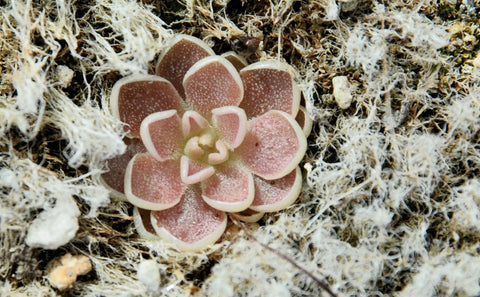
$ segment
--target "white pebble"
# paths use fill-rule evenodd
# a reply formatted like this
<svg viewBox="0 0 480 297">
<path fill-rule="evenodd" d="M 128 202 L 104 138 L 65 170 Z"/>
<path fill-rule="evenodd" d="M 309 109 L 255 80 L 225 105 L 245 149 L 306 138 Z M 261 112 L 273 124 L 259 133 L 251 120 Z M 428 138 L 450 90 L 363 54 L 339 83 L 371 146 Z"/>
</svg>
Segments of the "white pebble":
<svg viewBox="0 0 480 297">
<path fill-rule="evenodd" d="M 160 285 L 160 272 L 158 264 L 155 260 L 142 260 L 138 266 L 137 271 L 137 276 L 138 280 L 146 286 L 148 290 L 153 292 L 157 291 Z"/>
<path fill-rule="evenodd" d="M 51 264 L 52 268 L 48 274 L 47 278 L 51 284 L 53 286 L 60 290 L 64 290 L 72 287 L 76 280 L 78 275 L 83 275 L 87 273 L 92 269 L 92 265 L 88 257 L 83 255 L 72 256 L 71 254 L 67 254 L 59 258 L 54 259 Z"/>
<path fill-rule="evenodd" d="M 57 78 L 61 84 L 62 87 L 65 88 L 69 86 L 70 85 L 74 75 L 74 71 L 68 67 L 63 65 L 59 65 L 56 69 Z"/>
<path fill-rule="evenodd" d="M 346 76 L 338 76 L 333 78 L 332 82 L 333 86 L 333 95 L 338 106 L 342 109 L 347 109 L 351 104 L 353 98 L 351 92 L 351 86 Z"/>
<path fill-rule="evenodd" d="M 29 227 L 26 239 L 26 243 L 31 247 L 39 247 L 47 249 L 55 249 L 69 242 L 74 236 L 79 227 L 77 218 L 80 214 L 80 212 L 72 197 L 64 197 L 57 198 L 56 205 L 52 208 L 46 209 L 35 218 Z"/>
</svg>

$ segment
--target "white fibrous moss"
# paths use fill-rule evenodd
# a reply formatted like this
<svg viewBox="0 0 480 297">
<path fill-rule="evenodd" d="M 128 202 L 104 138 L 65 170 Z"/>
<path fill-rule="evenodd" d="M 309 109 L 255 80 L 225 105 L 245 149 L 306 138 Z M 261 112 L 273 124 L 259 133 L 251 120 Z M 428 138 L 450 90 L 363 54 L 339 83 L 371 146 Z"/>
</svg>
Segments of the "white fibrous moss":
<svg viewBox="0 0 480 297">
<path fill-rule="evenodd" d="M 100 35 L 95 28 L 91 26 L 95 24 L 88 24 L 87 32 L 92 36 L 84 41 L 88 44 L 86 51 L 94 58 L 93 61 L 98 61 L 97 65 L 92 65 L 92 69 L 97 75 L 114 71 L 118 71 L 123 75 L 135 73 L 146 73 L 148 70 L 148 63 L 152 61 L 156 55 L 165 44 L 167 38 L 172 37 L 171 32 L 164 27 L 164 22 L 149 11 L 135 2 L 121 1 L 104 2 L 100 1 L 91 7 L 92 18 L 95 22 L 108 24 L 111 34 L 107 37 Z"/>
<path fill-rule="evenodd" d="M 469 229 L 475 232 L 480 231 L 480 225 L 476 223 L 480 220 L 480 181 L 478 178 L 469 180 L 461 186 L 457 187 L 452 190 L 453 196 L 445 211 L 451 212 L 452 221 L 454 222 L 454 232 L 461 232 L 465 229 Z"/>
<path fill-rule="evenodd" d="M 442 296 L 453 296 L 455 293 L 461 296 L 476 296 L 480 290 L 480 286 L 478 281 L 480 274 L 477 268 L 480 263 L 480 258 L 464 252 L 460 252 L 455 255 L 445 252 L 429 259 L 422 265 L 418 268 L 418 272 L 414 276 L 412 282 L 403 289 L 397 296 L 401 297 L 422 295 L 431 296 L 437 295 Z"/>
<path fill-rule="evenodd" d="M 472 1 L 309 1 L 135 1 L 119 0 L 49 1 L 2 1 L 0 8 L 0 176 L 0 296 L 10 296 L 232 296 L 329 296 L 306 271 L 326 283 L 339 296 L 480 296 L 480 178 L 480 77 L 478 9 Z M 235 39 L 248 36 L 262 39 L 258 50 L 242 54 L 250 62 L 275 59 L 292 65 L 308 115 L 314 122 L 302 168 L 304 183 L 298 200 L 282 212 L 267 214 L 257 223 L 229 224 L 223 237 L 217 243 L 198 252 L 181 252 L 166 241 L 139 237 L 133 223 L 133 209 L 129 203 L 115 200 L 98 179 L 108 169 L 107 160 L 125 152 L 125 126 L 110 113 L 109 99 L 114 83 L 128 74 L 153 74 L 155 63 L 165 45 L 178 33 L 200 37 L 219 54 L 229 50 Z M 93 271 L 75 278 L 62 269 L 58 281 L 49 282 L 50 262 L 66 254 L 77 255 Z M 266 244 L 304 269 L 300 269 L 259 243 Z"/>
<path fill-rule="evenodd" d="M 340 9 L 336 1 L 331 0 L 333 1 L 325 1 L 325 15 L 324 20 L 327 21 L 333 21 L 338 19 L 340 11 Z"/>
<path fill-rule="evenodd" d="M 238 239 L 231 248 L 232 257 L 226 258 L 213 268 L 211 277 L 207 280 L 204 295 L 217 297 L 224 296 L 236 296 L 236 292 L 244 292 L 248 295 L 266 296 L 270 295 L 281 296 L 290 296 L 291 292 L 290 290 L 294 288 L 294 284 L 296 272 L 281 259 L 274 255 L 265 252 L 260 245 L 242 239 Z M 288 244 L 281 247 L 288 248 Z M 257 261 L 260 257 L 264 261 Z"/>
<path fill-rule="evenodd" d="M 11 10 L 3 9 L 2 14 L 4 20 L 2 23 L 5 32 L 2 37 L 2 51 L 13 51 L 16 53 L 15 62 L 4 76 L 2 72 L 2 81 L 8 81 L 17 93 L 9 96 L 1 95 L 0 114 L 0 137 L 4 137 L 5 133 L 13 126 L 17 127 L 27 138 L 32 138 L 37 134 L 40 128 L 43 114 L 45 110 L 45 102 L 43 99 L 43 94 L 47 87 L 45 76 L 46 74 L 45 69 L 57 49 L 53 48 L 46 50 L 32 44 L 32 36 L 34 32 L 34 26 L 39 26 L 31 16 L 32 9 L 21 2 L 13 2 Z M 16 42 L 12 44 L 7 40 L 13 36 Z M 6 60 L 6 65 L 12 61 Z M 52 41 L 50 37 L 47 41 Z"/>
<path fill-rule="evenodd" d="M 68 145 L 61 151 L 68 160 L 68 165 L 73 168 L 77 168 L 81 165 L 88 165 L 93 171 L 99 162 L 106 160 L 125 152 L 126 147 L 122 140 L 123 131 L 123 127 L 119 121 L 115 121 L 99 108 L 94 106 L 88 101 L 80 106 L 75 105 L 70 99 L 60 92 L 55 94 L 55 98 L 58 100 L 55 105 L 55 109 L 52 113 L 51 118 L 52 124 L 58 127 L 62 133 L 62 137 L 68 141 Z"/>
</svg>

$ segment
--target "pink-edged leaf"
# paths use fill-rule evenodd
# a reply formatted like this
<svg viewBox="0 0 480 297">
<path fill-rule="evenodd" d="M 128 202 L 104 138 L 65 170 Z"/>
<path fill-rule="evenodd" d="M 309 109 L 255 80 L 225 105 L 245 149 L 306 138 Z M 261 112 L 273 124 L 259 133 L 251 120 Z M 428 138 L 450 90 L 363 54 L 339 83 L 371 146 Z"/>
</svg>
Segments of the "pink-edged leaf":
<svg viewBox="0 0 480 297">
<path fill-rule="evenodd" d="M 203 129 L 209 126 L 209 124 L 207 120 L 201 115 L 197 112 L 195 111 L 186 111 L 183 116 L 182 119 L 182 129 L 183 135 L 187 136 L 188 135 L 201 129 Z"/>
<path fill-rule="evenodd" d="M 180 170 L 181 180 L 186 184 L 194 184 L 202 181 L 208 178 L 214 174 L 215 170 L 213 166 L 207 165 L 197 161 L 193 160 L 186 156 L 182 156 L 180 160 Z"/>
<path fill-rule="evenodd" d="M 248 63 L 245 58 L 237 54 L 233 51 L 228 51 L 230 52 L 223 53 L 221 56 L 228 60 L 230 62 L 231 62 L 234 67 L 239 71 L 248 65 Z"/>
<path fill-rule="evenodd" d="M 151 223 L 151 211 L 149 210 L 143 209 L 136 207 L 134 207 L 133 214 L 133 218 L 134 224 L 138 234 L 143 238 L 152 240 L 159 239 L 158 234 L 157 236 L 156 232 Z"/>
<path fill-rule="evenodd" d="M 245 113 L 242 109 L 235 106 L 225 106 L 212 110 L 212 120 L 223 139 L 231 148 L 237 148 L 242 142 L 245 136 L 247 129 L 247 118 Z"/>
<path fill-rule="evenodd" d="M 140 139 L 134 138 L 125 138 L 124 141 L 127 146 L 125 153 L 108 160 L 107 163 L 107 167 L 109 171 L 104 173 L 100 176 L 103 184 L 118 198 L 122 200 L 126 200 L 124 193 L 124 177 L 127 166 L 130 160 L 138 153 L 142 153 L 146 152 L 146 148 L 143 145 Z"/>
<path fill-rule="evenodd" d="M 262 61 L 250 65 L 244 68 L 239 72 L 242 79 L 244 88 L 244 98 L 240 105 L 245 111 L 249 119 L 260 115 L 271 110 L 281 110 L 295 117 L 298 111 L 300 100 L 300 93 L 299 89 L 286 65 L 282 63 L 274 61 Z"/>
<path fill-rule="evenodd" d="M 188 140 L 184 147 L 184 154 L 190 158 L 197 159 L 201 158 L 205 153 L 204 149 L 200 146 L 199 141 L 200 137 L 198 136 L 194 136 Z"/>
<path fill-rule="evenodd" d="M 127 124 L 126 130 L 130 130 L 130 136 L 136 138 L 140 138 L 140 125 L 144 118 L 153 113 L 166 110 L 175 109 L 183 113 L 183 101 L 179 94 L 171 83 L 163 78 L 152 75 L 132 75 L 121 79 L 113 86 L 110 103 L 112 114 Z"/>
<path fill-rule="evenodd" d="M 226 228 L 227 218 L 226 214 L 219 210 L 210 207 L 201 197 L 200 189 L 194 186 L 189 186 L 185 192 L 180 203 L 167 210 L 151 212 L 151 222 L 157 233 L 162 238 L 175 244 L 179 249 L 187 251 L 196 251 L 214 243 L 220 238 Z"/>
<path fill-rule="evenodd" d="M 141 124 L 140 132 L 141 138 L 145 146 L 151 155 L 160 161 L 166 160 L 171 157 L 177 152 L 181 145 L 183 140 L 181 120 L 176 110 L 169 110 L 165 111 L 154 113 L 146 117 Z"/>
<path fill-rule="evenodd" d="M 129 202 L 140 208 L 152 210 L 161 210 L 169 208 L 178 203 L 186 187 L 180 177 L 180 168 L 178 160 L 157 161 L 150 153 L 138 154 L 128 163 L 125 175 L 125 194 Z"/>
<path fill-rule="evenodd" d="M 217 152 L 208 154 L 208 163 L 212 165 L 217 165 L 222 163 L 228 160 L 229 154 L 228 148 L 225 143 L 221 140 L 217 140 L 215 144 L 215 145 Z"/>
<path fill-rule="evenodd" d="M 203 58 L 210 56 L 215 55 L 214 51 L 204 42 L 197 38 L 190 36 L 181 34 L 173 38 L 167 50 L 160 55 L 156 68 L 156 74 L 169 80 L 183 97 L 185 93 L 183 87 L 183 80 L 186 73 L 195 63 Z"/>
<path fill-rule="evenodd" d="M 240 220 L 245 222 L 252 223 L 259 221 L 264 215 L 264 213 L 262 212 L 257 212 L 249 208 L 248 208 L 245 210 L 240 212 L 232 213 L 230 215 Z"/>
<path fill-rule="evenodd" d="M 301 190 L 302 184 L 302 177 L 300 168 L 297 166 L 294 170 L 282 178 L 273 180 L 266 180 L 254 175 L 255 191 L 255 197 L 249 209 L 260 212 L 272 212 L 281 210 L 291 205 L 297 198 Z"/>
<path fill-rule="evenodd" d="M 203 182 L 202 183 L 202 196 L 209 205 L 217 209 L 228 212 L 236 212 L 244 210 L 249 207 L 253 200 L 254 194 L 254 186 L 252 174 L 242 169 L 231 166 L 218 168 L 216 174 Z"/>
<path fill-rule="evenodd" d="M 247 132 L 244 141 L 235 151 L 245 165 L 257 175 L 261 177 L 269 180 L 281 178 L 292 171 L 302 159 L 306 151 L 307 144 L 305 135 L 296 121 L 288 114 L 277 110 L 268 112 L 261 116 L 253 119 L 248 122 Z"/>
<path fill-rule="evenodd" d="M 199 142 L 200 142 L 200 137 L 198 136 L 194 136 L 188 140 L 184 147 L 184 154 L 190 158 L 196 159 L 200 159 L 201 158 L 205 155 L 205 150 L 201 146 Z M 187 163 L 184 164 L 188 165 Z"/>
<path fill-rule="evenodd" d="M 212 109 L 224 106 L 238 106 L 243 97 L 243 86 L 239 74 L 232 64 L 224 58 L 217 56 L 211 56 L 203 59 L 199 61 L 189 69 L 185 76 L 183 83 L 187 103 L 191 104 L 194 109 L 205 115 L 209 115 Z"/>
<path fill-rule="evenodd" d="M 308 137 L 311 131 L 313 123 L 312 119 L 311 119 L 306 110 L 305 107 L 301 106 L 300 105 L 299 111 L 297 114 L 295 119 L 302 129 L 306 137 Z"/>
</svg>

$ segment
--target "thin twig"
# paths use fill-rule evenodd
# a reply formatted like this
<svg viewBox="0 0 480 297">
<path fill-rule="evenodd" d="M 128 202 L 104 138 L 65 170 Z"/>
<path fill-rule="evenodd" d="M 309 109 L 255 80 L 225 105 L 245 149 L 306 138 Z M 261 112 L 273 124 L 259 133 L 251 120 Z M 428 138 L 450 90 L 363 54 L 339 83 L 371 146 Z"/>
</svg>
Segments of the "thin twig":
<svg viewBox="0 0 480 297">
<path fill-rule="evenodd" d="M 307 275 L 317 283 L 319 287 L 328 293 L 332 297 L 338 297 L 329 287 L 327 283 L 323 281 L 316 276 L 305 268 L 301 266 L 293 260 L 284 254 L 273 248 L 263 243 L 253 236 L 238 219 L 231 217 L 232 221 L 243 230 L 247 237 L 260 245 L 264 248 L 275 254 L 295 267 Z"/>
</svg>

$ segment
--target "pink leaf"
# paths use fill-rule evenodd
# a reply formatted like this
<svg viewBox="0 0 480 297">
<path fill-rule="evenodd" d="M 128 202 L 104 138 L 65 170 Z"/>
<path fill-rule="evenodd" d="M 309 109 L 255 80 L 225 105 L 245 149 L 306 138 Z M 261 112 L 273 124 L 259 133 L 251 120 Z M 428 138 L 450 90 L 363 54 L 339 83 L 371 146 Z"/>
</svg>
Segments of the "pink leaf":
<svg viewBox="0 0 480 297">
<path fill-rule="evenodd" d="M 152 113 L 172 109 L 183 111 L 182 103 L 183 101 L 178 93 L 171 83 L 161 77 L 150 75 L 131 75 L 116 82 L 113 88 L 110 101 L 112 114 L 128 125 L 126 128 L 130 130 L 130 137 L 140 138 L 140 127 L 141 123 L 145 117 Z"/>
<path fill-rule="evenodd" d="M 186 73 L 195 63 L 203 58 L 214 55 L 213 51 L 206 43 L 199 39 L 194 37 L 181 34 L 183 35 L 177 35 L 171 42 L 168 48 L 159 58 L 156 68 L 156 74 L 170 81 L 178 91 L 182 97 L 184 97 L 183 80 Z"/>
<path fill-rule="evenodd" d="M 195 111 L 186 111 L 183 116 L 182 119 L 182 131 L 184 136 L 186 136 L 201 129 L 208 127 L 209 125 L 208 121 L 205 118 Z"/>
<path fill-rule="evenodd" d="M 240 56 L 233 51 L 230 51 L 220 55 L 232 63 L 233 66 L 239 71 L 243 68 L 247 66 L 248 64 L 244 57 Z"/>
<path fill-rule="evenodd" d="M 242 142 L 245 136 L 246 132 L 247 122 L 247 118 L 244 111 L 240 108 L 233 106 L 226 106 L 212 110 L 212 120 L 215 125 L 222 136 L 223 140 L 232 148 L 237 148 Z"/>
<path fill-rule="evenodd" d="M 216 170 L 212 166 L 204 164 L 200 162 L 193 160 L 186 156 L 182 156 L 180 160 L 180 170 L 181 180 L 186 184 L 194 184 L 202 181 L 208 178 L 214 174 Z"/>
<path fill-rule="evenodd" d="M 125 171 L 127 167 L 129 161 L 138 153 L 142 153 L 146 152 L 146 149 L 143 145 L 140 139 L 132 138 L 125 138 L 124 141 L 127 146 L 126 152 L 124 154 L 120 155 L 108 160 L 107 165 L 109 171 L 102 174 L 101 176 L 101 180 L 112 192 L 117 197 L 122 200 L 126 200 L 124 193 L 124 179 Z"/>
<path fill-rule="evenodd" d="M 169 110 L 151 114 L 145 118 L 141 125 L 140 132 L 141 138 L 147 149 L 157 160 L 162 161 L 171 157 L 179 148 L 183 140 L 181 122 L 176 110 Z"/>
<path fill-rule="evenodd" d="M 228 212 L 236 212 L 244 210 L 249 207 L 253 200 L 254 190 L 254 186 L 252 174 L 239 168 L 231 167 L 223 167 L 216 170 L 216 174 L 203 182 L 202 187 L 203 197 L 208 204 L 214 208 Z"/>
<path fill-rule="evenodd" d="M 212 165 L 217 165 L 222 163 L 228 160 L 229 155 L 228 148 L 225 143 L 221 140 L 217 140 L 215 144 L 215 145 L 217 152 L 208 154 L 208 163 Z"/>
<path fill-rule="evenodd" d="M 229 105 L 238 106 L 242 99 L 243 95 L 243 88 L 240 76 L 232 64 L 225 59 L 218 56 L 212 56 L 201 60 L 191 67 L 185 75 L 183 83 L 185 91 L 186 101 L 191 104 L 194 109 L 205 115 L 210 115 L 210 111 L 215 108 Z"/>
<path fill-rule="evenodd" d="M 284 112 L 280 111 L 271 111 L 261 116 L 249 121 L 246 135 L 244 140 L 240 146 L 235 151 L 241 159 L 243 163 L 257 175 L 268 180 L 277 179 L 282 177 L 289 173 L 296 167 L 303 157 L 305 153 L 307 144 L 305 136 L 302 130 L 298 124 L 291 116 Z"/>
<path fill-rule="evenodd" d="M 201 197 L 200 191 L 197 187 L 191 186 L 186 190 L 180 203 L 167 210 L 159 211 L 152 211 L 151 216 L 151 222 L 157 233 L 160 237 L 177 245 L 177 247 L 183 250 L 192 251 L 198 250 L 216 242 L 224 232 L 227 221 L 227 216 L 221 211 L 215 209 L 206 204 Z"/>
<path fill-rule="evenodd" d="M 266 180 L 254 175 L 255 189 L 255 197 L 250 209 L 260 212 L 272 212 L 281 210 L 291 205 L 297 198 L 301 190 L 302 184 L 302 177 L 300 168 L 297 166 L 294 170 L 282 178 L 273 180 Z"/>
<path fill-rule="evenodd" d="M 152 210 L 160 210 L 169 208 L 178 203 L 186 187 L 182 182 L 180 176 L 180 168 L 178 160 L 157 161 L 152 155 L 146 153 L 142 154 L 137 154 L 128 164 L 125 175 L 125 194 L 128 200 L 137 207 Z"/>
<path fill-rule="evenodd" d="M 297 114 L 295 119 L 302 129 L 306 137 L 308 137 L 311 131 L 313 122 L 312 121 L 305 108 L 306 107 L 300 106 L 299 111 Z"/>
<path fill-rule="evenodd" d="M 244 109 L 249 119 L 260 115 L 271 110 L 281 110 L 293 116 L 297 115 L 300 101 L 300 93 L 298 88 L 286 66 L 282 63 L 274 61 L 262 61 L 250 65 L 244 68 L 239 72 L 242 79 L 244 88 L 244 97 L 240 107 Z"/>
<path fill-rule="evenodd" d="M 257 212 L 249 208 L 246 209 L 246 210 L 239 212 L 231 213 L 230 215 L 240 220 L 245 222 L 252 223 L 259 221 L 264 215 L 264 213 L 262 212 Z"/>
<path fill-rule="evenodd" d="M 151 223 L 151 211 L 149 210 L 144 209 L 136 207 L 134 207 L 133 214 L 133 219 L 135 227 L 140 236 L 146 239 L 158 239 L 156 232 Z"/>
</svg>

